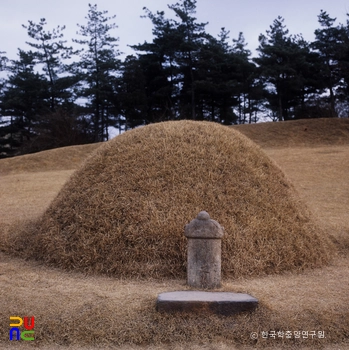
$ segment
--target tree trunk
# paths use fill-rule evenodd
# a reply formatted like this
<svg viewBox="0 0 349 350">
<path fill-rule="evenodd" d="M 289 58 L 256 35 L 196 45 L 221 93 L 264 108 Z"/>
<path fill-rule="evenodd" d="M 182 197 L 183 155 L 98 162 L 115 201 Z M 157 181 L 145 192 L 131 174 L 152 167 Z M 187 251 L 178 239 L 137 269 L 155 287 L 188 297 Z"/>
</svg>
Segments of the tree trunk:
<svg viewBox="0 0 349 350">
<path fill-rule="evenodd" d="M 279 121 L 283 121 L 283 112 L 282 103 L 282 99 L 280 94 L 278 94 L 278 119 Z"/>
<path fill-rule="evenodd" d="M 194 77 L 192 68 L 192 64 L 190 64 L 190 68 L 191 82 L 191 101 L 192 119 L 195 120 L 196 120 L 196 116 L 195 101 L 195 96 L 194 81 Z M 190 59 L 191 61 L 191 58 Z"/>
</svg>

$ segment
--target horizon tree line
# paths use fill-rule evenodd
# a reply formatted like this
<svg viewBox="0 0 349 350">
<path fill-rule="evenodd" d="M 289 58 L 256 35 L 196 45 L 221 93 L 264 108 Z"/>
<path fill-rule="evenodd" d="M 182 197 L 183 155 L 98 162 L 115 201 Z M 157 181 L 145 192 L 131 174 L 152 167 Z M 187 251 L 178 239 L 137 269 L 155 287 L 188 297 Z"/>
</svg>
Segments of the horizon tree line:
<svg viewBox="0 0 349 350">
<path fill-rule="evenodd" d="M 151 123 L 181 119 L 206 120 L 221 123 L 225 125 L 255 123 L 262 119 L 276 121 L 322 117 L 348 117 L 349 89 L 349 18 L 346 24 L 335 25 L 335 20 L 323 9 L 318 16 L 320 28 L 315 30 L 315 41 L 307 42 L 300 34 L 290 35 L 281 16 L 274 20 L 269 29 L 259 37 L 258 57 L 253 57 L 247 49 L 243 33 L 236 39 L 229 40 L 229 32 L 223 27 L 216 38 L 204 30 L 207 23 L 199 23 L 196 18 L 196 0 L 182 0 L 168 7 L 175 15 L 174 19 L 167 18 L 164 11 L 153 12 L 144 6 L 145 17 L 153 23 L 153 41 L 131 46 L 135 52 L 121 60 L 118 48 L 118 39 L 112 35 L 117 26 L 113 21 L 115 16 L 108 17 L 108 11 L 99 11 L 96 5 L 89 5 L 86 23 L 78 26 L 78 35 L 83 39 L 72 39 L 81 49 L 75 50 L 63 39 L 65 26 L 59 26 L 51 31 L 46 30 L 46 19 L 40 19 L 39 24 L 29 20 L 27 25 L 23 25 L 30 39 L 27 43 L 31 49 L 27 51 L 19 49 L 16 61 L 8 59 L 5 52 L 0 52 L 0 71 L 7 73 L 7 77 L 0 80 L 0 157 L 39 151 L 52 148 L 108 140 L 111 128 L 117 128 L 119 132 Z"/>
</svg>

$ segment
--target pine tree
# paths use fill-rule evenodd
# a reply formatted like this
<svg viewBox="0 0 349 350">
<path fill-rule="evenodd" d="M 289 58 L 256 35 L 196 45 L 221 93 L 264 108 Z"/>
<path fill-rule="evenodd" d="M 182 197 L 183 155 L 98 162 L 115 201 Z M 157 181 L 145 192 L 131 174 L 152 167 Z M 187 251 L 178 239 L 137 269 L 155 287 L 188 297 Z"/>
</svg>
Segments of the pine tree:
<svg viewBox="0 0 349 350">
<path fill-rule="evenodd" d="M 5 56 L 3 55 L 7 53 L 5 52 L 0 51 L 0 72 L 5 70 L 6 66 L 7 61 L 8 63 L 8 58 Z"/>
<path fill-rule="evenodd" d="M 71 93 L 70 89 L 75 83 L 74 79 L 67 77 L 68 71 L 67 66 L 63 64 L 63 60 L 71 58 L 74 53 L 72 47 L 66 47 L 66 41 L 62 40 L 65 26 L 59 26 L 51 31 L 47 31 L 44 29 L 47 24 L 46 20 L 43 17 L 38 24 L 30 20 L 28 26 L 22 25 L 27 30 L 29 37 L 36 41 L 26 43 L 36 50 L 34 51 L 35 59 L 35 63 L 40 65 L 47 78 L 48 82 L 50 105 L 51 112 L 55 111 L 58 105 L 65 102 L 71 98 Z"/>
<path fill-rule="evenodd" d="M 297 73 L 295 76 L 293 85 L 295 94 L 293 101 L 294 110 L 292 116 L 296 119 L 327 117 L 323 115 L 320 110 L 321 102 L 319 102 L 319 97 L 325 90 L 325 84 L 319 72 L 321 69 L 321 61 L 318 54 L 311 50 L 311 44 L 305 40 L 301 35 L 293 36 L 293 51 L 291 55 L 292 65 Z"/>
<path fill-rule="evenodd" d="M 179 68 L 177 58 L 178 48 L 181 42 L 181 38 L 175 25 L 173 20 L 165 18 L 165 11 L 159 11 L 154 14 L 147 7 L 142 8 L 147 14 L 141 17 L 150 19 L 153 25 L 152 33 L 154 38 L 151 43 L 145 42 L 141 44 L 131 46 L 134 50 L 138 51 L 138 57 L 145 79 L 145 89 L 148 107 L 146 119 L 146 123 L 150 123 L 179 118 L 179 93 L 181 86 Z"/>
<path fill-rule="evenodd" d="M 341 25 L 337 27 L 341 34 L 341 40 L 340 45 L 338 67 L 339 71 L 338 72 L 341 78 L 339 87 L 337 91 L 337 96 L 339 100 L 339 103 L 337 103 L 337 107 L 339 116 L 344 117 L 349 117 L 349 14 L 346 14 L 348 18 L 345 25 Z"/>
<path fill-rule="evenodd" d="M 197 81 L 196 72 L 198 60 L 198 55 L 202 45 L 207 35 L 204 31 L 206 23 L 197 23 L 194 16 L 196 11 L 196 0 L 183 0 L 173 5 L 167 5 L 173 11 L 178 20 L 169 19 L 165 18 L 165 13 L 162 11 L 155 14 L 148 9 L 144 8 L 146 15 L 152 22 L 154 26 L 153 31 L 154 38 L 152 43 L 147 43 L 131 46 L 136 50 L 143 53 L 139 55 L 142 62 L 142 66 L 146 69 L 145 75 L 147 80 L 147 95 L 149 99 L 148 104 L 149 111 L 148 116 L 151 121 L 163 120 L 181 118 L 196 119 L 196 107 L 198 103 L 195 92 Z M 153 78 L 148 77 L 150 71 Z"/>
<path fill-rule="evenodd" d="M 311 86 L 311 76 L 309 76 L 309 65 L 312 59 L 309 55 L 309 46 L 300 35 L 296 36 L 288 35 L 288 31 L 283 23 L 284 19 L 279 16 L 267 32 L 267 36 L 261 34 L 259 38 L 260 45 L 258 49 L 260 55 L 253 60 L 258 64 L 258 68 L 261 76 L 267 85 L 267 97 L 270 109 L 279 121 L 293 119 L 298 108 Z"/>
<path fill-rule="evenodd" d="M 247 46 L 242 32 L 240 32 L 238 39 L 233 39 L 233 46 L 230 51 L 230 55 L 233 67 L 235 72 L 233 78 L 236 83 L 236 93 L 238 101 L 238 116 L 237 123 L 241 124 L 256 122 L 257 120 L 256 114 L 259 110 L 258 106 L 263 96 L 261 93 L 263 90 L 263 85 L 258 81 L 256 71 L 256 65 L 250 61 L 251 52 L 245 48 Z"/>
<path fill-rule="evenodd" d="M 2 114 L 3 104 L 3 99 L 5 80 L 4 78 L 0 77 L 0 158 L 7 156 L 8 153 L 6 136 L 7 136 L 9 127 L 8 126 L 8 121 L 4 118 Z M 1 52 L 0 50 L 0 73 L 4 71 L 5 71 L 8 60 L 6 56 L 3 55 L 7 53 L 5 52 Z"/>
<path fill-rule="evenodd" d="M 195 17 L 197 0 L 181 0 L 180 2 L 173 5 L 167 6 L 176 13 L 175 14 L 179 21 L 174 20 L 174 25 L 179 38 L 177 51 L 176 52 L 176 60 L 179 66 L 180 74 L 183 77 L 181 83 L 182 87 L 181 92 L 181 113 L 183 117 L 190 118 L 194 120 L 196 119 L 196 98 L 195 94 L 196 84 L 196 78 L 195 73 L 198 56 L 201 47 L 207 37 L 205 30 L 206 23 L 197 23 Z"/>
<path fill-rule="evenodd" d="M 10 135 L 10 146 L 13 152 L 17 151 L 19 147 L 25 148 L 30 152 L 30 144 L 36 136 L 34 130 L 38 123 L 40 116 L 46 114 L 49 110 L 49 104 L 48 83 L 45 77 L 34 70 L 36 63 L 36 54 L 31 51 L 27 52 L 20 49 L 18 53 L 19 59 L 11 61 L 7 68 L 10 74 L 4 85 L 1 108 L 2 115 L 10 118 L 10 123 L 9 127 Z"/>
<path fill-rule="evenodd" d="M 312 48 L 319 54 L 322 64 L 320 73 L 329 93 L 330 114 L 331 118 L 337 116 L 336 109 L 336 90 L 340 83 L 341 78 L 339 68 L 339 61 L 342 49 L 342 37 L 340 28 L 333 26 L 337 18 L 331 18 L 326 11 L 321 10 L 321 11 L 318 17 L 318 21 L 322 28 L 315 30 L 315 40 L 312 44 Z"/>
<path fill-rule="evenodd" d="M 7 53 L 5 52 L 1 52 L 0 50 L 0 73 L 6 71 L 7 68 L 8 58 L 3 55 Z M 1 75 L 0 77 L 0 111 L 1 109 L 2 99 L 5 80 Z M 0 127 L 1 127 L 2 123 L 0 118 Z M 1 119 L 1 114 L 0 112 L 0 117 Z"/>
<path fill-rule="evenodd" d="M 119 85 L 117 90 L 118 108 L 122 117 L 123 121 L 119 121 L 120 132 L 123 125 L 125 131 L 128 129 L 141 125 L 147 124 L 149 121 L 147 114 L 148 110 L 146 91 L 146 80 L 140 60 L 133 56 L 127 56 L 122 66 L 122 75 L 119 81 Z"/>
<path fill-rule="evenodd" d="M 233 107 L 238 105 L 238 101 L 236 97 L 238 88 L 235 82 L 236 74 L 237 70 L 235 66 L 236 61 L 232 59 L 231 49 L 227 41 L 229 37 L 229 32 L 222 28 L 218 39 L 208 35 L 206 41 L 203 43 L 197 56 L 198 58 L 195 71 L 196 79 L 195 85 L 196 97 L 198 104 L 198 111 L 197 115 L 198 119 L 205 119 L 226 124 L 231 124 L 236 121 L 236 117 L 233 111 Z"/>
<path fill-rule="evenodd" d="M 78 33 L 87 39 L 73 41 L 88 48 L 81 51 L 81 60 L 75 67 L 82 80 L 80 91 L 81 96 L 88 100 L 87 108 L 90 112 L 93 127 L 94 141 L 97 142 L 107 139 L 109 134 L 108 130 L 109 126 L 113 126 L 117 117 L 117 112 L 113 108 L 113 101 L 115 94 L 116 75 L 120 68 L 120 62 L 117 58 L 120 54 L 116 48 L 118 39 L 110 35 L 110 31 L 118 27 L 113 23 L 107 23 L 117 16 L 106 17 L 107 11 L 98 11 L 97 6 L 89 4 L 89 8 L 86 25 L 78 25 L 79 29 Z"/>
</svg>

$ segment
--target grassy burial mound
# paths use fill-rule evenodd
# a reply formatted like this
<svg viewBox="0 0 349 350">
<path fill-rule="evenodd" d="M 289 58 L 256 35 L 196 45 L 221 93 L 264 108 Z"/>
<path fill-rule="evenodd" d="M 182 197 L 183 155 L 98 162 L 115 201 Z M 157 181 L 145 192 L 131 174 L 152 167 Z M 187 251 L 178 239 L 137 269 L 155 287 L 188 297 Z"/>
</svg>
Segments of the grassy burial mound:
<svg viewBox="0 0 349 350">
<path fill-rule="evenodd" d="M 155 278 L 184 278 L 186 273 L 186 240 L 183 227 L 204 209 L 225 228 L 222 251 L 222 277 L 254 276 L 323 265 L 328 261 L 332 246 L 313 223 L 306 207 L 299 201 L 294 189 L 277 166 L 264 154 L 258 146 L 234 129 L 208 122 L 179 121 L 154 124 L 126 132 L 100 147 L 73 175 L 41 218 L 27 226 L 13 237 L 9 249 L 18 253 L 23 257 L 39 259 L 51 265 L 93 273 L 104 273 L 120 277 Z"/>
<path fill-rule="evenodd" d="M 53 149 L 25 155 L 8 158 L 0 159 L 0 176 L 3 175 L 33 172 L 39 172 L 57 170 L 69 170 L 74 169 L 88 157 L 89 153 L 99 147 L 103 143 L 93 143 L 95 144 L 90 144 L 70 146 Z"/>
<path fill-rule="evenodd" d="M 234 128 L 242 133 L 264 148 L 302 147 L 341 145 L 349 145 L 349 118 L 320 118 L 318 119 L 312 119 L 296 120 L 274 123 L 263 123 L 233 126 Z"/>
</svg>

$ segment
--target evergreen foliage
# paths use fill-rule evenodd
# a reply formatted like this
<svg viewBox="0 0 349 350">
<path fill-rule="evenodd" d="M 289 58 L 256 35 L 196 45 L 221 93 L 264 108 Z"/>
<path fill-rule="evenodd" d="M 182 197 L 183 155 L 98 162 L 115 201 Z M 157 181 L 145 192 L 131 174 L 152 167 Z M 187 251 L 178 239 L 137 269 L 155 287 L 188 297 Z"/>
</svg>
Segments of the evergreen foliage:
<svg viewBox="0 0 349 350">
<path fill-rule="evenodd" d="M 163 11 L 153 12 L 145 7 L 143 17 L 151 21 L 153 26 L 153 38 L 151 42 L 131 46 L 136 52 L 121 60 L 115 31 L 118 27 L 114 22 L 115 16 L 108 17 L 108 11 L 100 11 L 97 6 L 89 4 L 85 25 L 78 25 L 78 35 L 83 38 L 72 40 L 82 48 L 76 52 L 64 39 L 64 25 L 49 31 L 44 17 L 37 23 L 30 20 L 23 27 L 28 31 L 30 51 L 19 49 L 17 60 L 10 60 L 0 51 L 0 157 L 81 143 L 109 140 L 111 128 L 117 128 L 119 132 L 142 125 L 163 121 L 185 119 L 213 121 L 227 125 L 253 123 L 263 120 L 277 121 L 321 117 L 348 117 L 349 101 L 349 23 L 336 25 L 336 20 L 322 9 L 318 16 L 319 28 L 315 30 L 315 40 L 309 43 L 300 35 L 290 35 L 281 15 L 275 19 L 267 32 L 259 36 L 258 56 L 252 58 L 242 33 L 235 39 L 230 39 L 230 33 L 224 27 L 216 37 L 206 32 L 206 23 L 199 22 L 196 16 L 197 0 L 178 0 L 176 4 L 168 5 L 170 17 Z"/>
<path fill-rule="evenodd" d="M 87 115 L 91 118 L 91 126 L 93 129 L 93 142 L 99 142 L 108 139 L 108 128 L 112 125 L 112 121 L 116 119 L 114 104 L 114 92 L 116 72 L 119 70 L 119 61 L 116 57 L 121 53 L 116 49 L 118 39 L 111 36 L 109 32 L 117 27 L 115 23 L 107 23 L 116 16 L 106 17 L 107 11 L 98 11 L 97 6 L 89 4 L 89 8 L 86 25 L 78 25 L 79 29 L 78 34 L 86 38 L 85 39 L 72 41 L 82 45 L 86 46 L 87 50 L 83 49 L 80 53 L 81 60 L 75 67 L 75 72 L 80 78 L 81 85 L 79 95 L 87 99 L 86 110 Z"/>
</svg>

